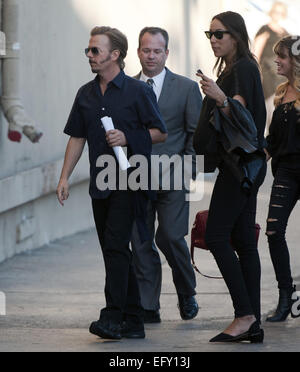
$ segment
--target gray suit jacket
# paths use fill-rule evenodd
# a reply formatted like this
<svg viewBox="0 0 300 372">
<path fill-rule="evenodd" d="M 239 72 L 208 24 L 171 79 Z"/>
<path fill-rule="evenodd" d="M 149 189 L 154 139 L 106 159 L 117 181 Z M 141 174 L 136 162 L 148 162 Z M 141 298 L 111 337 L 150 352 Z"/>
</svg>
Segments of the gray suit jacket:
<svg viewBox="0 0 300 372">
<path fill-rule="evenodd" d="M 202 98 L 198 84 L 194 81 L 183 76 L 173 73 L 166 67 L 166 74 L 161 94 L 158 103 L 159 108 L 168 130 L 168 137 L 166 142 L 153 145 L 152 154 L 157 155 L 161 155 L 165 154 L 171 156 L 175 154 L 184 155 L 195 155 L 193 144 L 193 135 L 197 126 L 200 114 L 202 103 Z M 134 77 L 140 79 L 141 73 Z"/>
</svg>

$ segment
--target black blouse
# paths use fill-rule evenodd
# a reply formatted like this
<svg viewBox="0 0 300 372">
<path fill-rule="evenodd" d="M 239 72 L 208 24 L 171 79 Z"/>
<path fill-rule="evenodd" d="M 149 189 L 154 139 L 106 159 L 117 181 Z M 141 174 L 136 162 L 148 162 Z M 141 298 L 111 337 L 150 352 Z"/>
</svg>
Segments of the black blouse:
<svg viewBox="0 0 300 372">
<path fill-rule="evenodd" d="M 269 131 L 269 135 L 267 138 L 267 150 L 274 160 L 275 159 L 278 164 L 281 163 L 286 167 L 294 169 L 300 169 L 300 112 L 295 107 L 295 101 L 282 104 L 275 109 Z"/>
<path fill-rule="evenodd" d="M 260 152 L 266 145 L 264 135 L 266 120 L 266 112 L 265 103 L 260 74 L 259 70 L 255 62 L 243 57 L 236 62 L 229 73 L 222 73 L 216 82 L 223 91 L 225 95 L 232 98 L 237 95 L 243 96 L 247 104 L 247 108 L 252 115 L 257 128 L 259 147 Z M 205 155 L 205 172 L 213 172 L 218 165 L 218 146 L 216 141 L 214 145 L 210 139 L 215 135 L 211 134 L 213 130 L 209 121 L 213 110 L 216 104 L 216 101 L 206 96 L 203 101 L 201 113 L 197 129 L 194 136 L 194 146 L 197 154 L 201 154 Z"/>
</svg>

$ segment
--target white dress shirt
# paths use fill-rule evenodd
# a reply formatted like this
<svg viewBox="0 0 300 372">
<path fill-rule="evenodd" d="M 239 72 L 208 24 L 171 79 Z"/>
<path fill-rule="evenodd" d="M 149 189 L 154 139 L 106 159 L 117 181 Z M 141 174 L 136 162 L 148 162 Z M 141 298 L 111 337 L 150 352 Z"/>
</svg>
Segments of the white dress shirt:
<svg viewBox="0 0 300 372">
<path fill-rule="evenodd" d="M 154 81 L 153 88 L 157 98 L 157 102 L 159 100 L 163 85 L 166 74 L 166 69 L 164 68 L 162 72 L 158 75 L 151 78 L 147 76 L 142 72 L 140 78 L 141 81 L 147 82 L 148 79 L 152 79 Z"/>
</svg>

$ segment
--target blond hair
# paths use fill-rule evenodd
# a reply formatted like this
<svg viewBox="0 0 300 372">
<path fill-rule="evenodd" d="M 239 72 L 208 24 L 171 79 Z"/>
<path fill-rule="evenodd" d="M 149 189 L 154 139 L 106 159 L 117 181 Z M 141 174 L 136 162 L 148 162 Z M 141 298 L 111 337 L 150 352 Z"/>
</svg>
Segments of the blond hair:
<svg viewBox="0 0 300 372">
<path fill-rule="evenodd" d="M 277 55 L 282 56 L 284 55 L 284 51 L 287 50 L 290 57 L 292 61 L 293 69 L 294 84 L 293 85 L 297 92 L 297 96 L 295 104 L 295 108 L 300 112 L 300 52 L 298 44 L 300 43 L 300 36 L 287 36 L 279 41 L 274 47 L 274 51 Z M 276 90 L 275 95 L 274 103 L 276 107 L 280 105 L 288 89 L 289 81 L 288 81 L 279 85 Z"/>
<path fill-rule="evenodd" d="M 275 1 L 272 6 L 268 14 L 271 18 L 273 12 L 275 11 L 275 8 L 280 6 L 281 7 L 284 9 L 284 18 L 287 18 L 288 12 L 287 5 L 281 1 Z"/>
</svg>

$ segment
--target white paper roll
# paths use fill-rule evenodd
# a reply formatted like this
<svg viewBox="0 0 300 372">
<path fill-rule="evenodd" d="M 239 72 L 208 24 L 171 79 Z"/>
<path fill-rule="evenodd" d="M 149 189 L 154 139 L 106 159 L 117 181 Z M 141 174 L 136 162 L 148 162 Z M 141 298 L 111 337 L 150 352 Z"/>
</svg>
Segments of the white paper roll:
<svg viewBox="0 0 300 372">
<path fill-rule="evenodd" d="M 113 149 L 119 163 L 121 170 L 125 171 L 126 170 L 131 167 L 130 163 L 129 163 L 127 158 L 121 146 L 115 146 L 117 147 L 113 147 Z M 109 130 L 114 130 L 115 128 L 112 120 L 111 117 L 104 117 L 100 119 L 102 123 L 106 132 L 111 131 Z"/>
</svg>

